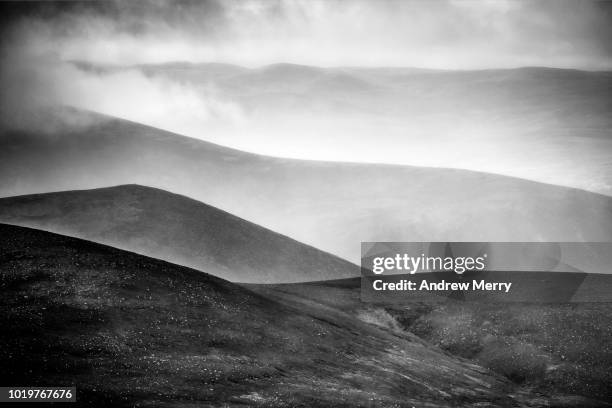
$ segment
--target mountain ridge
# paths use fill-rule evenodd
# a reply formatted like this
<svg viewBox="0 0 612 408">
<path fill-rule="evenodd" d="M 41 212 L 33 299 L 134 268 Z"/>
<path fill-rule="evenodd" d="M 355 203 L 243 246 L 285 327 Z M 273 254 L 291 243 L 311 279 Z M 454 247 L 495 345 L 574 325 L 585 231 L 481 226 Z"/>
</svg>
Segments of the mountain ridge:
<svg viewBox="0 0 612 408">
<path fill-rule="evenodd" d="M 567 241 L 612 241 L 612 198 L 604 195 L 504 176 L 453 169 L 292 160 L 247 153 L 130 122 L 93 115 L 96 120 L 85 126 L 68 129 L 59 134 L 49 136 L 36 132 L 10 132 L 0 139 L 0 196 L 11 196 L 51 191 L 79 190 L 126 184 L 146 185 L 184 195 L 353 262 L 358 262 L 360 241 Z"/>
</svg>

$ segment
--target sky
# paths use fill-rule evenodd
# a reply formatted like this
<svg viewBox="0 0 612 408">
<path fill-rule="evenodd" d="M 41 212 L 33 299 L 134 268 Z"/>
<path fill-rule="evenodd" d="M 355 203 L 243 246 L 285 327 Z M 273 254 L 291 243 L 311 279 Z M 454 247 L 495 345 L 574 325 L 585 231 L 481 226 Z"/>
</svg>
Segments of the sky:
<svg viewBox="0 0 612 408">
<path fill-rule="evenodd" d="M 535 120 L 514 111 L 506 116 L 506 101 L 491 95 L 491 104 L 503 118 L 495 123 L 477 112 L 443 111 L 450 108 L 442 87 L 436 91 L 439 99 L 429 103 L 426 115 L 415 96 L 428 98 L 418 86 L 402 90 L 404 111 L 377 114 L 382 106 L 394 109 L 395 90 L 390 86 L 384 100 L 368 96 L 334 98 L 324 86 L 319 93 L 281 95 L 277 100 L 260 90 L 261 106 L 253 105 L 253 95 L 233 93 L 212 84 L 194 84 L 172 78 L 147 76 L 138 65 L 177 62 L 234 64 L 255 69 L 280 62 L 322 67 L 416 67 L 446 70 L 465 70 L 535 66 L 592 70 L 612 70 L 612 1 L 568 0 L 370 0 L 233 0 L 118 1 L 48 1 L 0 2 L 0 128 L 55 133 L 65 125 L 84 125 L 68 115 L 58 122 L 37 119 L 41 110 L 56 106 L 69 106 L 120 117 L 215 143 L 257 153 L 306 159 L 375 162 L 473 169 L 574 186 L 612 195 L 612 180 L 608 180 L 609 169 L 599 165 L 612 162 L 608 128 L 600 129 L 590 123 L 582 122 L 594 135 L 577 142 L 564 131 L 547 129 L 564 107 L 552 106 Z M 591 116 L 601 123 L 609 112 L 599 110 Z M 603 92 L 597 94 L 605 109 L 610 100 Z M 272 87 L 283 81 L 280 76 L 268 78 Z M 124 67 L 110 72 L 94 68 L 110 66 Z M 464 97 L 454 92 L 455 105 L 460 106 Z M 85 69 L 73 62 L 93 64 L 94 69 Z M 290 101 L 307 101 L 287 105 L 283 97 Z M 587 119 L 590 112 L 577 112 Z M 588 109 L 587 102 L 577 109 Z"/>
<path fill-rule="evenodd" d="M 10 24 L 15 45 L 29 47 L 33 52 L 53 54 L 64 60 L 82 60 L 110 64 L 160 63 L 169 61 L 222 62 L 251 66 L 282 62 L 322 66 L 412 66 L 451 69 L 495 68 L 536 65 L 590 69 L 606 69 L 612 66 L 612 3 L 607 1 L 544 0 L 532 1 L 504 0 L 375 0 L 286 0 L 122 1 L 111 1 L 2 3 L 4 20 Z"/>
</svg>

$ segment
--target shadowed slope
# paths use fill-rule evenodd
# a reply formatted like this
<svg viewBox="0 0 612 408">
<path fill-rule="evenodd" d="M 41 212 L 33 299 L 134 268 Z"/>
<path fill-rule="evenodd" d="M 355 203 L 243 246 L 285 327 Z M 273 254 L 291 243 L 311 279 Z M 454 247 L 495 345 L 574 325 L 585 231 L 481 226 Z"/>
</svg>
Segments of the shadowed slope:
<svg viewBox="0 0 612 408">
<path fill-rule="evenodd" d="M 359 275 L 359 268 L 355 265 L 197 201 L 161 190 L 135 185 L 126 185 L 102 189 L 41 194 L 0 199 L 0 221 L 46 230 L 98 242 L 202 270 L 231 281 L 269 283 L 310 281 L 355 276 Z"/>
<path fill-rule="evenodd" d="M 2 384 L 76 385 L 78 406 L 227 406 L 420 406 L 471 406 L 488 402 L 488 406 L 514 406 L 509 383 L 479 367 L 447 356 L 410 335 L 377 328 L 344 314 L 324 312 L 317 308 L 284 306 L 233 284 L 201 272 L 82 240 L 15 226 L 0 225 L 0 283 L 3 295 L 0 299 L 0 324 L 11 329 L 0 331 L 0 371 Z"/>
</svg>

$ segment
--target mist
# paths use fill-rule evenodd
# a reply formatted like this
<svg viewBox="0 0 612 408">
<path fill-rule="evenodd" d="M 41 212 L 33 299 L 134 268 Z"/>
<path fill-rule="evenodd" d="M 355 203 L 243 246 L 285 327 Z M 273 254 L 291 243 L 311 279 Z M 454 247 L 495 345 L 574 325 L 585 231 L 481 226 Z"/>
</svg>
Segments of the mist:
<svg viewBox="0 0 612 408">
<path fill-rule="evenodd" d="M 608 73 L 534 69 L 499 70 L 533 65 L 594 70 L 611 68 L 610 8 L 606 2 L 543 1 L 539 2 L 394 1 L 380 2 L 307 1 L 263 2 L 104 2 L 45 2 L 6 6 L 2 43 L 0 125 L 6 130 L 56 134 L 68 128 L 89 126 L 98 116 L 71 115 L 71 109 L 102 113 L 249 152 L 289 158 L 448 167 L 482 171 L 611 194 L 610 165 L 612 153 L 609 112 L 612 96 Z"/>
<path fill-rule="evenodd" d="M 610 41 L 612 37 L 610 5 L 604 1 L 545 0 L 534 2 L 504 0 L 470 1 L 453 0 L 413 1 L 384 0 L 380 1 L 303 0 L 189 1 L 169 1 L 40 2 L 3 5 L 9 29 L 14 31 L 19 41 L 29 40 L 32 47 L 57 54 L 62 60 L 83 60 L 104 64 L 128 64 L 161 63 L 170 61 L 221 62 L 253 67 L 279 62 L 321 66 L 412 66 L 445 69 L 474 69 L 528 66 L 550 66 L 585 69 L 604 69 L 612 66 Z"/>
</svg>

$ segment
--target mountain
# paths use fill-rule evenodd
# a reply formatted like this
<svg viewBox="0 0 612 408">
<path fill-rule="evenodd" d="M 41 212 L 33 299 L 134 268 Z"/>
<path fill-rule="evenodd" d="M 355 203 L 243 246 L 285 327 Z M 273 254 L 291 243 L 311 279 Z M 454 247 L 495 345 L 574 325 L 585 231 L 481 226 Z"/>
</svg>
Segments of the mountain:
<svg viewBox="0 0 612 408">
<path fill-rule="evenodd" d="M 147 123 L 191 136 L 242 149 L 276 156 L 361 162 L 374 162 L 459 168 L 505 175 L 612 195 L 611 139 L 612 71 L 585 71 L 539 67 L 459 71 L 432 70 L 411 68 L 317 67 L 289 64 L 277 64 L 256 68 L 225 67 L 222 77 L 216 64 L 195 64 L 181 70 L 171 69 L 166 65 L 148 66 L 142 70 L 152 82 L 184 84 L 190 91 L 199 92 L 206 101 L 212 98 L 222 105 L 232 107 L 224 124 L 199 123 L 196 114 L 182 126 L 175 125 L 175 114 L 165 121 L 158 120 Z M 140 120 L 138 116 L 109 109 L 109 114 Z"/>
<path fill-rule="evenodd" d="M 0 199 L 0 221 L 65 234 L 105 244 L 202 270 L 231 281 L 265 283 L 295 282 L 342 278 L 359 275 L 359 268 L 353 264 L 200 202 L 161 190 L 135 185 L 125 185 L 116 187 L 79 191 L 71 191 L 23 196 Z"/>
<path fill-rule="evenodd" d="M 545 405 L 541 397 L 519 391 L 513 396 L 513 384 L 478 366 L 452 357 L 408 334 L 367 324 L 344 313 L 306 305 L 296 308 L 273 301 L 239 286 L 205 273 L 91 242 L 31 229 L 1 224 L 0 229 L 0 285 L 3 294 L 0 300 L 0 325 L 11 330 L 0 331 L 0 372 L 2 383 L 7 385 L 34 384 L 39 386 L 76 385 L 79 406 L 296 406 L 481 406 L 485 404 L 496 407 L 522 405 L 521 400 L 530 399 L 535 407 Z"/>
<path fill-rule="evenodd" d="M 320 67 L 283 63 L 254 68 L 248 68 L 226 64 L 199 64 L 178 63 L 128 67 L 140 69 L 148 76 L 185 83 L 194 88 L 213 84 L 221 94 L 243 102 L 250 100 L 249 109 L 286 112 L 285 101 L 288 95 L 299 97 L 303 104 L 298 107 L 304 112 L 317 105 L 331 108 L 346 104 L 344 111 L 349 111 L 370 117 L 372 113 L 383 112 L 388 116 L 397 114 L 423 124 L 423 120 L 432 115 L 437 121 L 442 116 L 454 119 L 453 127 L 473 118 L 487 118 L 489 122 L 501 122 L 504 126 L 521 125 L 515 131 L 557 132 L 563 129 L 580 130 L 574 137 L 581 138 L 587 131 L 592 138 L 596 133 L 600 137 L 607 135 L 612 124 L 608 114 L 611 105 L 612 71 L 587 71 L 541 67 L 525 67 L 512 69 L 461 70 L 457 71 L 394 67 Z"/>
<path fill-rule="evenodd" d="M 80 119 L 77 124 L 50 134 L 38 131 L 6 131 L 0 137 L 0 196 L 6 196 L 131 184 L 145 185 L 187 196 L 327 252 L 358 263 L 360 241 L 612 241 L 612 198 L 580 190 L 485 173 L 439 168 L 330 162 L 283 159 L 242 152 L 127 121 L 93 114 L 75 113 Z"/>
</svg>

